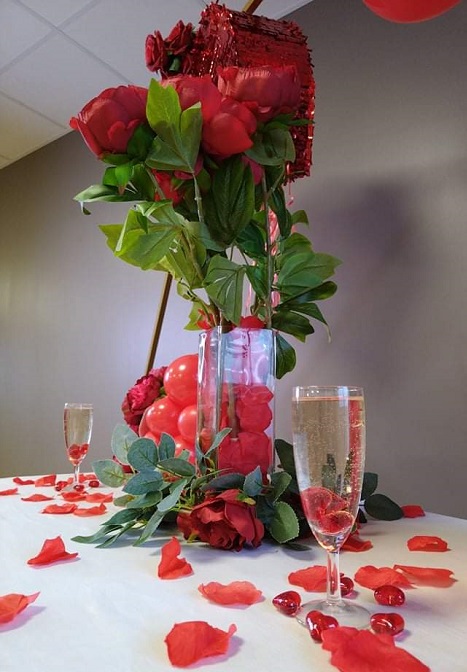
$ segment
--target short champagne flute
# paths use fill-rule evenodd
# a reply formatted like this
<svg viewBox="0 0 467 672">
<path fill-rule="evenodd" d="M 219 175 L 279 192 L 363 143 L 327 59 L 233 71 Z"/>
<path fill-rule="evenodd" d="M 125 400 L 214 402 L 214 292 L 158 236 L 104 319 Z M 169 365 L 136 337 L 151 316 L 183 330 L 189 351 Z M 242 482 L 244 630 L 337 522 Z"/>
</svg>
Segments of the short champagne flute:
<svg viewBox="0 0 467 672">
<path fill-rule="evenodd" d="M 72 488 L 79 485 L 79 478 L 80 466 L 87 454 L 91 438 L 93 422 L 93 405 L 84 403 L 66 403 L 64 407 L 64 434 L 68 458 L 74 469 Z"/>
<path fill-rule="evenodd" d="M 368 610 L 341 598 L 339 562 L 339 551 L 355 524 L 360 500 L 364 471 L 365 449 L 365 414 L 363 389 L 359 387 L 337 386 L 306 386 L 293 388 L 292 413 L 293 447 L 296 472 L 303 509 L 309 525 L 317 541 L 327 553 L 327 595 L 325 599 L 304 603 L 297 615 L 299 622 L 306 626 L 306 616 L 312 609 L 335 618 L 340 625 L 362 628 L 368 627 L 370 616 Z"/>
</svg>

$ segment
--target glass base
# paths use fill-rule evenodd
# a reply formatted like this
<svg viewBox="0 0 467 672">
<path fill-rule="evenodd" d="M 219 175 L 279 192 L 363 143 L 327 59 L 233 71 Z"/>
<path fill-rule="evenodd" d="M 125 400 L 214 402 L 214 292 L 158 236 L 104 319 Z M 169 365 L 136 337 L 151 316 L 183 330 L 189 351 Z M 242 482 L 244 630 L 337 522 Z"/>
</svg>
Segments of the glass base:
<svg viewBox="0 0 467 672">
<path fill-rule="evenodd" d="M 369 627 L 370 623 L 370 613 L 364 608 L 344 600 L 337 603 L 331 603 L 325 599 L 307 602 L 303 604 L 297 613 L 296 618 L 300 624 L 306 627 L 306 616 L 310 611 L 315 610 L 319 611 L 324 614 L 336 618 L 340 626 L 347 626 L 354 627 L 358 629 L 365 629 Z"/>
</svg>

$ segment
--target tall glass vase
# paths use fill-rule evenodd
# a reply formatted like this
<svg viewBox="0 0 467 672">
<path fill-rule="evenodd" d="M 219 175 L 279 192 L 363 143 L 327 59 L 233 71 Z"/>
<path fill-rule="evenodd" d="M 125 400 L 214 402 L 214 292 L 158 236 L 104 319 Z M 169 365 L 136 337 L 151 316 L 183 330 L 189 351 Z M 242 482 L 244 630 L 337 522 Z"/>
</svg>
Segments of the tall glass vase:
<svg viewBox="0 0 467 672">
<path fill-rule="evenodd" d="M 227 427 L 231 430 L 217 449 L 215 459 L 216 469 L 247 474 L 259 465 L 265 482 L 274 468 L 274 410 L 275 388 L 275 333 L 269 329 L 235 327 L 227 332 L 219 327 L 202 333 L 200 337 L 198 373 L 198 437 L 201 449 L 205 451 L 209 448 L 216 433 Z"/>
</svg>

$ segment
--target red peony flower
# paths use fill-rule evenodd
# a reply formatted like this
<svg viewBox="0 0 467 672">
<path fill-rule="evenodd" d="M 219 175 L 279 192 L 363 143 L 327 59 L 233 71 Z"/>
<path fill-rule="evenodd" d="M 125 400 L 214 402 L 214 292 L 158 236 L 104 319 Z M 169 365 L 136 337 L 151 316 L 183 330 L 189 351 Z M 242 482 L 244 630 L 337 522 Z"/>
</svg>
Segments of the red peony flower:
<svg viewBox="0 0 467 672">
<path fill-rule="evenodd" d="M 167 367 L 161 367 L 158 369 L 153 369 L 146 375 L 138 379 L 135 384 L 127 393 L 121 407 L 125 422 L 136 432 L 138 432 L 139 425 L 145 410 L 159 397 L 163 383 L 164 374 Z"/>
<path fill-rule="evenodd" d="M 178 517 L 177 523 L 185 538 L 196 536 L 202 541 L 215 548 L 240 551 L 245 544 L 255 547 L 259 546 L 264 535 L 264 525 L 256 516 L 255 506 L 238 499 L 240 493 L 239 489 L 229 489 L 213 497 L 194 507 L 190 513 Z"/>
<path fill-rule="evenodd" d="M 80 132 L 90 150 L 100 158 L 107 153 L 126 153 L 128 143 L 137 127 L 146 121 L 146 111 L 147 89 L 137 86 L 130 85 L 105 89 L 101 94 L 86 104 L 76 117 L 72 117 L 70 121 L 71 128 Z"/>
<path fill-rule="evenodd" d="M 174 188 L 172 178 L 169 173 L 160 172 L 153 170 L 153 173 L 163 193 L 165 198 L 172 200 L 174 206 L 178 205 L 183 199 L 183 193 L 178 189 Z M 159 201 L 162 199 L 156 191 L 154 201 Z"/>
<path fill-rule="evenodd" d="M 296 70 L 294 66 L 273 67 L 241 68 L 234 66 L 224 68 L 219 68 L 218 73 L 218 87 L 223 96 L 229 96 L 238 101 L 246 103 L 259 121 L 267 121 L 280 114 L 292 113 L 296 110 L 299 103 L 301 86 Z"/>
</svg>

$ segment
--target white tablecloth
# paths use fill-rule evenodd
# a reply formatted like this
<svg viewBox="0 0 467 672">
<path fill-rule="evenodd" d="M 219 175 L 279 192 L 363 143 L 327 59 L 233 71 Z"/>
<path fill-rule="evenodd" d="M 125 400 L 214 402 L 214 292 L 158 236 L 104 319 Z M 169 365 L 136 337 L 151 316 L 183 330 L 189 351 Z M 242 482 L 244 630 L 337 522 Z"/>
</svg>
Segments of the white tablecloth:
<svg viewBox="0 0 467 672">
<path fill-rule="evenodd" d="M 182 555 L 193 565 L 194 575 L 166 582 L 156 577 L 161 545 L 169 538 L 161 535 L 143 547 L 133 547 L 126 541 L 105 550 L 71 541 L 71 536 L 94 534 L 104 517 L 82 518 L 71 515 L 47 515 L 39 513 L 47 503 L 22 502 L 20 498 L 36 492 L 55 496 L 55 489 L 18 486 L 19 494 L 0 497 L 0 595 L 11 593 L 31 594 L 40 591 L 38 599 L 11 622 L 0 626 L 0 672 L 76 672 L 88 669 L 104 672 L 142 672 L 174 670 L 168 659 L 164 639 L 176 621 L 203 620 L 226 631 L 233 622 L 237 627 L 227 657 L 205 659 L 193 667 L 228 672 L 262 672 L 287 669 L 297 672 L 332 672 L 329 656 L 295 620 L 279 613 L 270 602 L 275 595 L 290 588 L 287 579 L 289 572 L 315 564 L 324 564 L 324 552 L 313 545 L 309 552 L 299 552 L 264 543 L 259 549 L 236 552 L 215 551 L 198 544 L 182 545 Z M 340 570 L 350 577 L 361 565 L 391 566 L 395 563 L 428 567 L 444 567 L 453 570 L 457 582 L 449 588 L 420 587 L 407 591 L 407 602 L 400 610 L 406 622 L 406 631 L 396 641 L 436 672 L 467 672 L 467 521 L 428 513 L 424 518 L 408 519 L 392 522 L 371 521 L 363 529 L 362 536 L 370 538 L 375 548 L 363 553 L 342 552 Z M 250 607 L 234 608 L 215 605 L 202 598 L 197 589 L 198 585 L 212 581 L 227 583 L 234 580 L 250 580 L 263 592 L 264 600 Z M 62 536 L 67 551 L 80 553 L 78 559 L 42 567 L 30 567 L 26 561 L 39 553 L 44 540 Z M 410 552 L 406 545 L 407 539 L 418 534 L 440 536 L 448 541 L 451 550 L 444 553 Z M 373 612 L 388 610 L 377 605 L 370 590 L 357 587 L 359 602 Z M 0 479 L 0 491 L 14 486 L 12 479 Z M 316 596 L 298 589 L 304 598 Z"/>
</svg>

